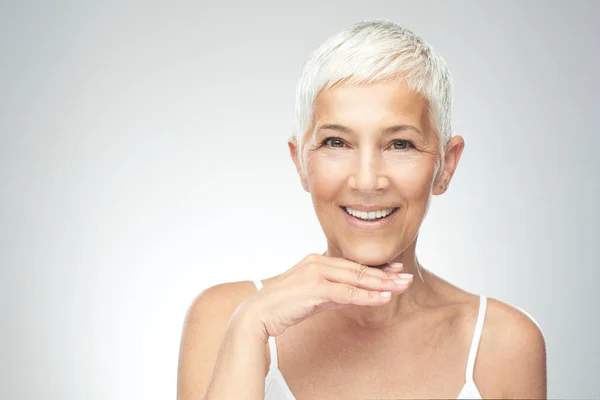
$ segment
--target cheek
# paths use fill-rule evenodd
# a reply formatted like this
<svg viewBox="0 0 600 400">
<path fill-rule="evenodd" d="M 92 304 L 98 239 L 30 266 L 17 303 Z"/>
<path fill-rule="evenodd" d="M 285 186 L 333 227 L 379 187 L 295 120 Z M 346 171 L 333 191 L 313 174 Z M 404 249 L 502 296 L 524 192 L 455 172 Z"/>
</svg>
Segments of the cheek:
<svg viewBox="0 0 600 400">
<path fill-rule="evenodd" d="M 307 182 L 312 192 L 316 192 L 322 194 L 326 192 L 335 193 L 342 189 L 346 182 L 352 162 L 351 158 L 342 154 L 336 155 L 320 153 L 320 154 L 315 153 L 307 158 L 306 169 Z"/>
<path fill-rule="evenodd" d="M 403 159 L 396 159 L 389 163 L 390 178 L 393 183 L 407 200 L 418 200 L 429 197 L 433 180 L 433 173 L 434 167 L 433 163 L 427 161 L 420 157 L 406 157 Z"/>
<path fill-rule="evenodd" d="M 429 197 L 433 180 L 434 168 L 434 159 L 422 153 L 397 155 L 383 156 L 383 165 L 390 182 L 390 190 L 399 192 L 406 200 L 421 200 Z M 306 173 L 308 185 L 312 193 L 322 199 L 336 195 L 347 183 L 348 178 L 356 168 L 356 163 L 360 162 L 352 152 L 316 152 L 309 155 L 306 160 Z"/>
<path fill-rule="evenodd" d="M 405 154 L 386 157 L 385 161 L 387 165 L 390 175 L 404 182 L 411 187 L 419 188 L 432 179 L 434 166 L 432 160 L 423 154 Z"/>
<path fill-rule="evenodd" d="M 415 194 L 428 191 L 430 187 L 431 177 L 432 174 L 422 168 L 416 168 L 408 169 L 408 168 L 400 171 L 397 175 L 399 176 L 399 180 L 403 183 L 403 187 L 407 188 L 411 188 L 415 193 Z"/>
</svg>

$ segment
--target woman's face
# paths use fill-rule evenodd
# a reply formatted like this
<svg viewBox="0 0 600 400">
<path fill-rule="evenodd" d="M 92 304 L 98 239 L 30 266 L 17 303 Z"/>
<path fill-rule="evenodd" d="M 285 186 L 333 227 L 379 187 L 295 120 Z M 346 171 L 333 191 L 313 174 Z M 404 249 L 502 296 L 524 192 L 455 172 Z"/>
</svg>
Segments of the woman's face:
<svg viewBox="0 0 600 400">
<path fill-rule="evenodd" d="M 322 92 L 316 99 L 314 120 L 310 132 L 316 131 L 314 139 L 309 137 L 303 149 L 305 168 L 302 172 L 295 156 L 295 144 L 290 143 L 290 149 L 306 190 L 310 192 L 316 213 L 334 255 L 368 265 L 380 265 L 394 260 L 414 241 L 427 211 L 431 195 L 442 193 L 438 186 L 447 182 L 455 169 L 460 153 L 446 161 L 447 167 L 439 166 L 442 151 L 437 135 L 429 128 L 426 100 L 407 89 L 406 85 L 393 81 L 365 85 L 341 85 Z M 357 214 L 357 211 L 374 211 L 376 214 Z"/>
</svg>

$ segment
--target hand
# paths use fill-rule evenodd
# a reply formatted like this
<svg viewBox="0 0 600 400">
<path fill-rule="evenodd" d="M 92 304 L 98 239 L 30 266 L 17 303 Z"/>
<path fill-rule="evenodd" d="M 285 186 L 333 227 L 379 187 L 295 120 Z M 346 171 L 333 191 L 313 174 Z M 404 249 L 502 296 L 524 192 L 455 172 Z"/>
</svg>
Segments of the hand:
<svg viewBox="0 0 600 400">
<path fill-rule="evenodd" d="M 266 337 L 280 335 L 288 328 L 324 310 L 344 308 L 351 305 L 380 306 L 390 301 L 392 293 L 398 294 L 406 291 L 412 281 L 412 274 L 399 274 L 403 264 L 396 264 L 380 269 L 366 266 L 345 259 L 311 254 L 246 301 L 243 305 L 252 309 L 259 319 Z M 400 279 L 400 284 L 394 281 Z"/>
</svg>

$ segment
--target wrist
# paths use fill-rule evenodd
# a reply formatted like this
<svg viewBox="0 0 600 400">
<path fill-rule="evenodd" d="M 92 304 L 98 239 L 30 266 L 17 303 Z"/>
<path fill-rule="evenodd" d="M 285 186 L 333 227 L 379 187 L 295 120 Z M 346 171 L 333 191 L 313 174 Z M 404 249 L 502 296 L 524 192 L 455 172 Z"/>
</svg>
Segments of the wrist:
<svg viewBox="0 0 600 400">
<path fill-rule="evenodd" d="M 233 314 L 229 322 L 228 331 L 231 331 L 234 335 L 239 334 L 244 336 L 246 340 L 251 340 L 254 338 L 266 345 L 268 341 L 269 336 L 264 325 L 261 320 L 258 312 L 248 305 L 242 304 Z"/>
</svg>

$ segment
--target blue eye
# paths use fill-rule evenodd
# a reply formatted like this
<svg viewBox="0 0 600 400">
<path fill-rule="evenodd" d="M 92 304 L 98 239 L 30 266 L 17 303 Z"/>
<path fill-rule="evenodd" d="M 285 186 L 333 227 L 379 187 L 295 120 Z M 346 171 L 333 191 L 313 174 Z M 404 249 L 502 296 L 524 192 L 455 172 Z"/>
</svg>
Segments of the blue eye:
<svg viewBox="0 0 600 400">
<path fill-rule="evenodd" d="M 408 148 L 408 146 L 415 148 L 413 147 L 415 147 L 413 143 L 407 140 L 395 140 L 392 146 L 396 150 L 403 150 Z"/>
<path fill-rule="evenodd" d="M 338 138 L 332 137 L 328 137 L 330 138 L 327 138 L 322 141 L 322 145 L 326 145 L 330 147 L 343 147 L 344 144 L 342 140 Z"/>
<path fill-rule="evenodd" d="M 332 148 L 342 148 L 346 146 L 343 140 L 337 137 L 328 137 L 321 141 L 320 146 L 326 146 Z M 405 150 L 411 148 L 415 148 L 414 144 L 408 140 L 395 140 L 392 144 L 392 148 L 395 150 Z"/>
</svg>

